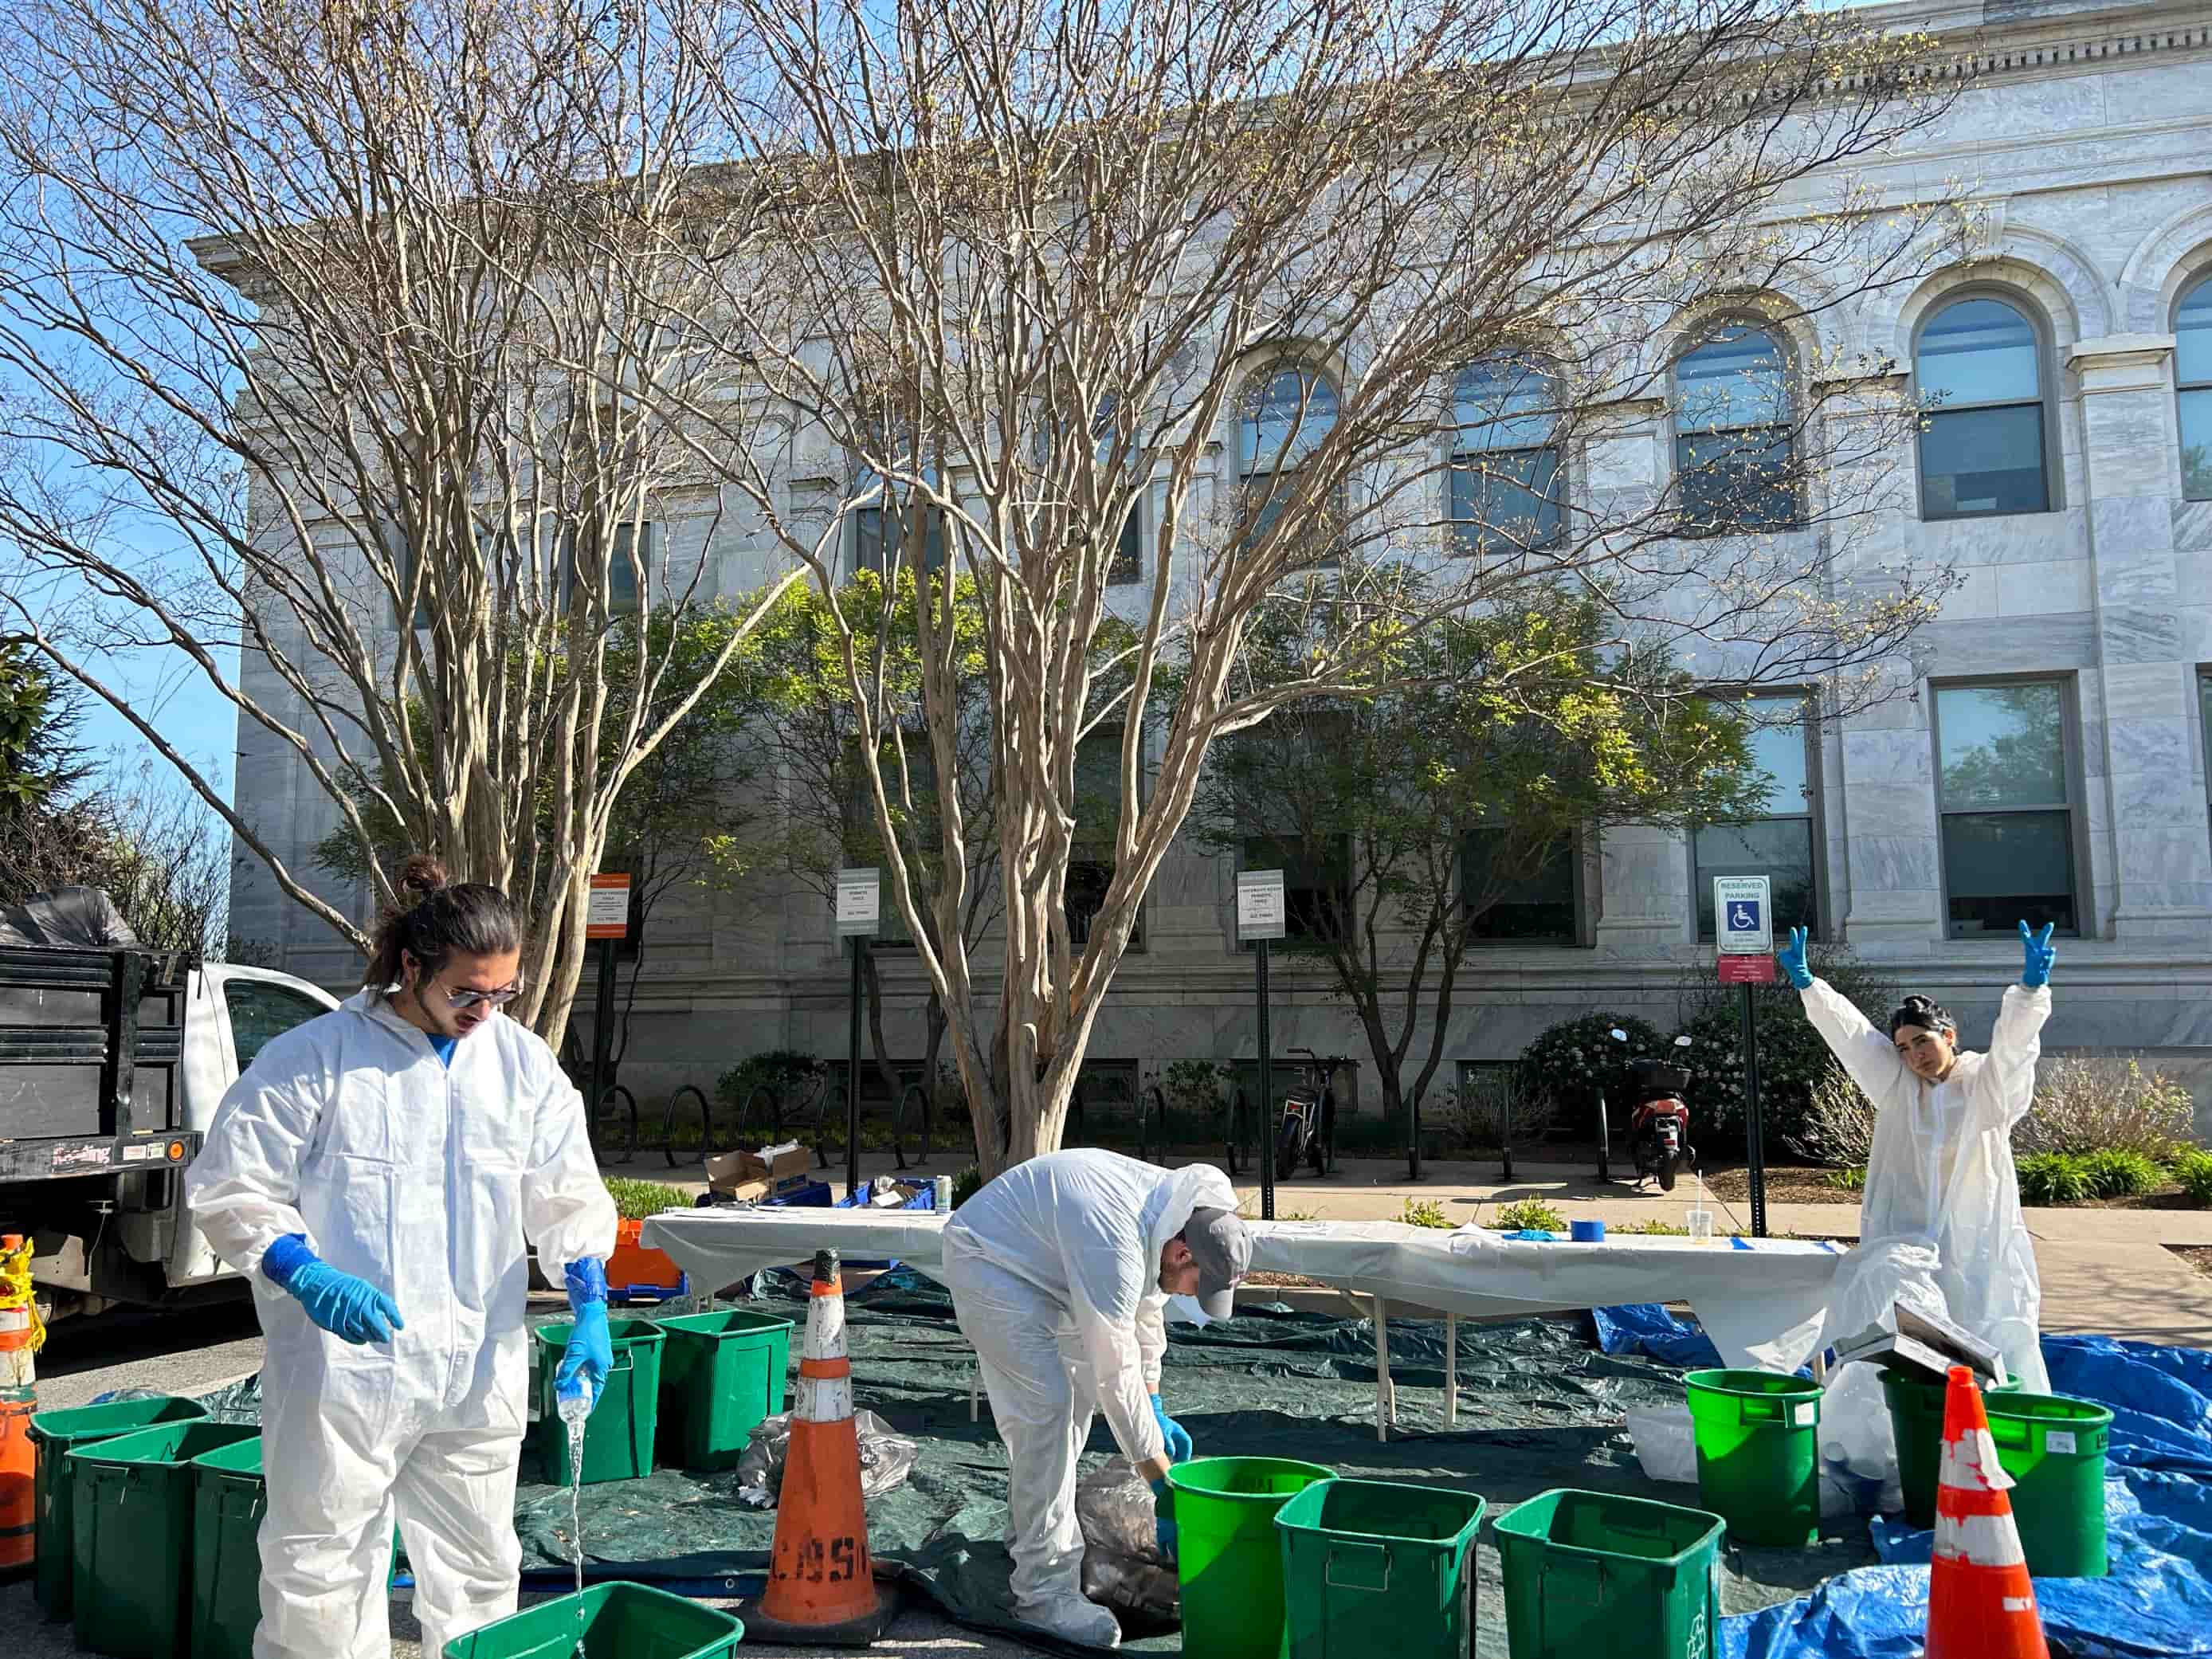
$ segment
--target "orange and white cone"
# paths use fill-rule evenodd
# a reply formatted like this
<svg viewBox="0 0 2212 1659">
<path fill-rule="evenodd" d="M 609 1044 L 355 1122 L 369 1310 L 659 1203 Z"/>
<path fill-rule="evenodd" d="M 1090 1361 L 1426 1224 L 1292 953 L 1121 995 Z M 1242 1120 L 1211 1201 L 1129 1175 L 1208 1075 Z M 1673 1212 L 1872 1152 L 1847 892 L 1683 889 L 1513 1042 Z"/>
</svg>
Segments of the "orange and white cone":
<svg viewBox="0 0 2212 1659">
<path fill-rule="evenodd" d="M 866 1527 L 837 1252 L 827 1249 L 817 1252 L 781 1493 L 768 1589 L 746 1620 L 748 1637 L 775 1643 L 864 1646 L 879 1635 L 893 1608 L 874 1582 Z"/>
<path fill-rule="evenodd" d="M 1935 1527 L 1925 1659 L 2048 1659 L 2048 1650 L 2008 1492 L 2014 1483 L 2001 1468 L 1979 1392 L 1966 1366 L 1950 1367 Z"/>
</svg>

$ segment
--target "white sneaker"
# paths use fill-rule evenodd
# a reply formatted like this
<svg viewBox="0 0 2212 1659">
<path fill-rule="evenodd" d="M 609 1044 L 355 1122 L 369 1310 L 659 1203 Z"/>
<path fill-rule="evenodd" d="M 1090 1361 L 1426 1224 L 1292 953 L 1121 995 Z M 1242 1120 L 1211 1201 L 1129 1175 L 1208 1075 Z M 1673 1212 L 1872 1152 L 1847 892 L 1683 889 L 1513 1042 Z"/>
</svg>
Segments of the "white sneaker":
<svg viewBox="0 0 2212 1659">
<path fill-rule="evenodd" d="M 1122 1638 L 1118 1621 L 1110 1609 L 1080 1596 L 1058 1599 L 1035 1607 L 1020 1609 L 1016 1615 L 1024 1622 L 1034 1625 L 1065 1639 L 1096 1648 L 1117 1650 Z"/>
</svg>

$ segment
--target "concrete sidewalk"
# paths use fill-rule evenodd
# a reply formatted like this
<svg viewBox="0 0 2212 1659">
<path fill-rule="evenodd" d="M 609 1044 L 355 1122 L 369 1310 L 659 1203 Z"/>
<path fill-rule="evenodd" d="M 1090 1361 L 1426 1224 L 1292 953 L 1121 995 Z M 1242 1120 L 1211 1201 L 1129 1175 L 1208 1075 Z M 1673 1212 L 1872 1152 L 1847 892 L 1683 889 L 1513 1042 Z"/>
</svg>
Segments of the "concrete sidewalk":
<svg viewBox="0 0 2212 1659">
<path fill-rule="evenodd" d="M 2027 1211 L 2042 1279 L 2044 1329 L 2212 1348 L 2212 1280 L 2166 1246 L 2212 1246 L 2212 1211 L 2081 1207 Z M 1437 1205 L 1454 1224 L 1493 1222 L 1500 1206 L 1523 1198 L 1541 1198 L 1569 1219 L 1598 1219 L 1616 1229 L 1654 1220 L 1680 1227 L 1699 1190 L 1692 1180 L 1668 1195 L 1622 1181 L 1600 1184 L 1590 1166 L 1516 1161 L 1515 1182 L 1499 1182 L 1498 1160 L 1426 1162 L 1420 1182 L 1409 1182 L 1401 1159 L 1341 1159 L 1338 1175 L 1324 1179 L 1304 1176 L 1276 1184 L 1277 1216 L 1348 1220 L 1395 1220 L 1408 1200 Z M 1856 1203 L 1772 1203 L 1767 1207 L 1770 1233 L 1850 1242 L 1857 1237 L 1859 1213 Z M 706 1188 L 703 1166 L 650 1168 L 647 1155 L 605 1173 L 663 1181 L 694 1194 Z M 942 1153 L 929 1164 L 900 1173 L 890 1154 L 863 1154 L 861 1178 L 902 1173 L 910 1178 L 957 1173 L 957 1165 Z M 1751 1232 L 1747 1204 L 1709 1198 L 1717 1232 Z M 1249 1215 L 1260 1213 L 1259 1182 L 1249 1169 L 1235 1179 Z M 842 1193 L 842 1164 L 821 1174 Z"/>
</svg>

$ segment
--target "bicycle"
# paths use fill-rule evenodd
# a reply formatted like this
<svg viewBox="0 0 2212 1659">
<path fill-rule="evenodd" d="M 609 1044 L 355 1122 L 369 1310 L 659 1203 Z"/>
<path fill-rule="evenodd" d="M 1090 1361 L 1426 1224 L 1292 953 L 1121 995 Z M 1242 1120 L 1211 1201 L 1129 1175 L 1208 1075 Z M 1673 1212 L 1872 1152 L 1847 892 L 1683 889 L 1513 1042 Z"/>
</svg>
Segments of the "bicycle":
<svg viewBox="0 0 2212 1659">
<path fill-rule="evenodd" d="M 1336 1106 L 1333 1079 L 1345 1060 L 1340 1056 L 1321 1057 L 1308 1048 L 1293 1048 L 1291 1053 L 1305 1057 L 1299 1069 L 1306 1075 L 1285 1094 L 1274 1148 L 1278 1180 L 1287 1179 L 1309 1158 L 1315 1175 L 1326 1176 L 1335 1174 L 1334 1140 Z"/>
</svg>

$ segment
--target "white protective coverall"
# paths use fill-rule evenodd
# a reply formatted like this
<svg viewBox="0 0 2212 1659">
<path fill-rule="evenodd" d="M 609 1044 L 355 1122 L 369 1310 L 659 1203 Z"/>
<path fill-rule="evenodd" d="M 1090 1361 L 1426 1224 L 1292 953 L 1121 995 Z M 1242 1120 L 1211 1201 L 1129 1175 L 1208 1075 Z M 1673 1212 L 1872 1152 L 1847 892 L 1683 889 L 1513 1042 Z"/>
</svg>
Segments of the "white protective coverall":
<svg viewBox="0 0 2212 1659">
<path fill-rule="evenodd" d="M 424 1654 L 515 1610 L 520 1560 L 511 1510 L 526 1413 L 526 1240 L 556 1280 L 568 1261 L 612 1254 L 617 1215 L 596 1170 L 581 1101 L 541 1038 L 499 1014 L 457 1042 L 448 1067 L 421 1030 L 391 1012 L 380 994 L 366 993 L 270 1042 L 227 1096 L 185 1182 L 192 1213 L 220 1257 L 249 1278 L 266 1341 L 262 1389 L 267 1510 L 259 1534 L 263 1573 L 254 1659 L 385 1659 L 390 1651 L 386 1583 L 395 1517 L 413 1571 Z M 259 1273 L 262 1255 L 279 1237 L 302 1232 L 320 1259 L 388 1292 L 405 1324 L 389 1344 L 351 1345 L 315 1326 L 296 1300 Z"/>
<path fill-rule="evenodd" d="M 2048 1392 L 2048 1376 L 2039 1348 L 2039 1280 L 2032 1243 L 2022 1215 L 2009 1136 L 2032 1104 L 2041 1029 L 2052 1008 L 2049 988 L 2007 987 L 1987 1053 L 1959 1052 L 1951 1073 L 1940 1084 L 1925 1083 L 1907 1066 L 1889 1036 L 1875 1030 L 1848 1000 L 1818 978 L 1800 994 L 1807 1016 L 1878 1112 L 1862 1209 L 1861 1244 L 1850 1254 L 1873 1268 L 1904 1244 L 1932 1247 L 1936 1257 L 1934 1280 L 1953 1322 L 1998 1347 L 2008 1370 L 2031 1392 Z M 1856 1333 L 1835 1328 L 1832 1317 L 1828 1340 Z"/>
<path fill-rule="evenodd" d="M 1081 1595 L 1083 1542 L 1074 1506 L 1078 1458 L 1089 1436 L 1094 1408 L 1103 1412 L 1117 1447 L 1133 1464 L 1164 1455 L 1164 1442 L 1147 1397 L 1159 1391 L 1166 1297 L 1157 1285 L 1162 1251 L 1200 1206 L 1236 1210 L 1234 1187 L 1219 1170 L 1199 1164 L 1170 1172 L 1104 1150 L 1082 1149 L 1038 1156 L 1006 1172 L 969 1198 L 944 1228 L 943 1271 L 960 1328 L 977 1351 L 996 1425 L 1009 1451 L 1012 1592 L 1024 1619 L 1085 1640 L 1113 1629 L 1113 1618 Z"/>
</svg>

